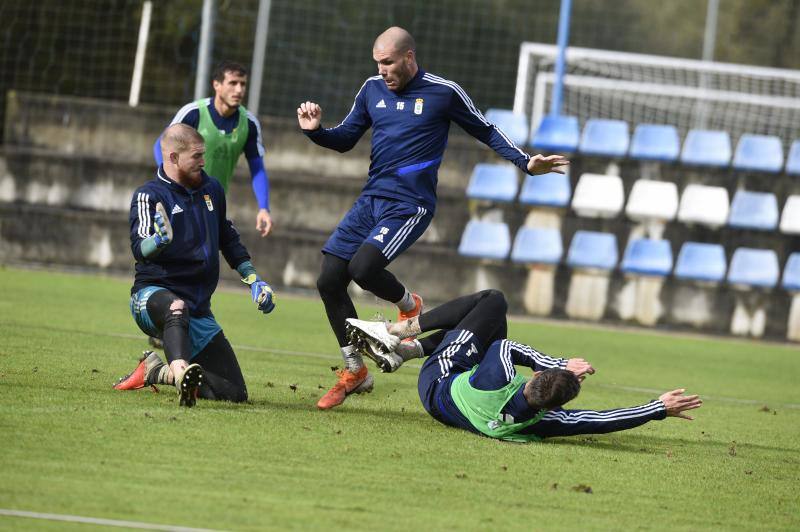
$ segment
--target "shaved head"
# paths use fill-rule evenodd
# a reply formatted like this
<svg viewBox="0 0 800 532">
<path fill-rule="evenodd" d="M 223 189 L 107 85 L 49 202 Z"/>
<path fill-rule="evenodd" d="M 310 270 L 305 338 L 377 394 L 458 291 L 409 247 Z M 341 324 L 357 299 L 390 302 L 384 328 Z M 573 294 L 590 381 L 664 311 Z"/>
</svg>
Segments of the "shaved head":
<svg viewBox="0 0 800 532">
<path fill-rule="evenodd" d="M 419 71 L 416 61 L 416 44 L 410 33 L 402 28 L 394 26 L 389 28 L 376 38 L 373 48 L 373 57 L 378 67 L 378 72 L 385 82 L 388 89 L 397 92 L 402 91 L 406 86 Z"/>
<path fill-rule="evenodd" d="M 376 38 L 373 49 L 390 51 L 393 50 L 402 53 L 409 51 L 416 52 L 416 45 L 414 39 L 410 33 L 404 29 L 396 26 L 392 26 L 386 30 Z"/>
<path fill-rule="evenodd" d="M 204 139 L 197 130 L 183 123 L 179 123 L 168 126 L 164 131 L 161 138 L 162 154 L 168 154 L 171 152 L 182 153 L 186 151 L 191 147 L 198 144 L 203 145 Z"/>
</svg>

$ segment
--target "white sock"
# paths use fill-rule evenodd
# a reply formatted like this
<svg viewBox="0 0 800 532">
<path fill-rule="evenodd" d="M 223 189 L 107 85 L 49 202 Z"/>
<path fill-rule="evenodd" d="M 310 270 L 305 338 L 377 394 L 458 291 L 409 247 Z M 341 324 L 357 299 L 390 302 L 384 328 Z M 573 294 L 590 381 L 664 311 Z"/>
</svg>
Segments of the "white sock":
<svg viewBox="0 0 800 532">
<path fill-rule="evenodd" d="M 400 343 L 395 350 L 396 355 L 397 354 L 405 361 L 423 357 L 424 355 L 421 344 L 417 339 L 410 341 L 405 341 Z"/>
<path fill-rule="evenodd" d="M 411 293 L 406 289 L 404 296 L 400 300 L 395 303 L 399 309 L 403 312 L 408 312 L 414 309 L 416 305 L 416 303 Z"/>
<path fill-rule="evenodd" d="M 360 354 L 357 353 L 354 346 L 348 345 L 349 346 L 342 347 L 341 350 L 344 362 L 347 369 L 352 372 L 356 372 L 361 369 L 364 365 L 363 359 Z"/>
</svg>

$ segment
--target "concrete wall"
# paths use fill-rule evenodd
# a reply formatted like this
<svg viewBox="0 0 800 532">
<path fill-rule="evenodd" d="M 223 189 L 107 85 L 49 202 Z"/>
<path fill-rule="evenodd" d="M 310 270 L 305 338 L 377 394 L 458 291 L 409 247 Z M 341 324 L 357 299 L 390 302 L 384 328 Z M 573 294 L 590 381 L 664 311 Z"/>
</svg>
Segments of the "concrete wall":
<svg viewBox="0 0 800 532">
<path fill-rule="evenodd" d="M 128 211 L 133 190 L 153 175 L 151 144 L 175 110 L 142 106 L 134 110 L 126 105 L 82 99 L 9 93 L 5 143 L 0 152 L 0 261 L 90 267 L 132 272 L 133 261 L 129 247 Z M 229 193 L 229 211 L 260 271 L 275 285 L 313 288 L 321 259 L 319 248 L 362 189 L 369 162 L 368 137 L 346 155 L 318 148 L 300 134 L 291 110 L 288 117 L 263 117 L 275 231 L 268 239 L 259 238 L 254 228 L 255 206 L 245 165 L 241 163 Z M 468 203 L 463 193 L 474 163 L 494 158 L 494 153 L 454 128 L 441 173 L 437 214 L 425 236 L 390 267 L 406 283 L 434 303 L 481 288 L 496 287 L 506 292 L 512 311 L 523 313 L 528 268 L 510 263 L 483 263 L 461 257 L 455 251 L 470 213 L 482 213 L 481 206 Z M 637 310 L 637 290 L 651 291 L 656 304 L 645 312 L 658 326 L 679 329 L 693 328 L 727 334 L 738 296 L 728 286 L 695 287 L 667 278 L 659 290 L 613 272 L 599 315 L 603 321 L 636 323 L 643 314 Z M 676 223 L 667 225 L 665 233 L 673 242 L 675 256 L 682 241 L 720 239 L 731 252 L 737 242 L 778 249 L 783 258 L 798 242 L 775 234 L 742 235 L 725 229 L 714 233 Z M 622 249 L 635 225 L 621 217 L 603 221 L 582 219 L 567 212 L 559 214 L 565 245 L 578 228 L 615 232 Z M 767 337 L 785 338 L 790 295 L 778 290 L 769 293 L 765 330 Z M 561 265 L 554 272 L 552 317 L 567 317 L 566 305 L 573 272 Z M 510 226 L 513 234 L 528 214 L 524 207 L 515 203 L 495 210 Z M 594 171 L 595 162 L 575 160 L 572 183 L 582 171 Z M 639 171 L 623 167 L 623 177 L 628 191 Z M 675 180 L 689 179 L 676 169 L 667 169 Z M 223 278 L 235 280 L 237 275 L 223 267 Z"/>
</svg>

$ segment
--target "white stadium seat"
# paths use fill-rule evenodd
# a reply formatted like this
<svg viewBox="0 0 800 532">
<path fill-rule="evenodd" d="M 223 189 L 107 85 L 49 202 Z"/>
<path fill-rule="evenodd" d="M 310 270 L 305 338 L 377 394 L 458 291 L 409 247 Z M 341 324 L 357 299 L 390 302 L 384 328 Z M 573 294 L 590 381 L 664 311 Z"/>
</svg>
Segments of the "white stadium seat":
<svg viewBox="0 0 800 532">
<path fill-rule="evenodd" d="M 579 216 L 595 218 L 613 218 L 621 212 L 624 202 L 623 184 L 620 176 L 594 174 L 586 173 L 581 176 L 576 187 L 572 202 L 572 207 Z"/>
<path fill-rule="evenodd" d="M 682 195 L 678 212 L 678 220 L 684 223 L 696 223 L 717 228 L 726 224 L 730 209 L 730 202 L 728 193 L 725 188 L 695 184 L 690 184 L 685 189 Z"/>
<path fill-rule="evenodd" d="M 782 212 L 782 215 L 779 228 L 782 233 L 791 234 L 800 234 L 800 195 L 792 195 L 788 197 Z"/>
<path fill-rule="evenodd" d="M 678 210 L 678 192 L 676 184 L 671 182 L 640 179 L 635 182 L 631 191 L 626 208 L 626 215 L 633 220 L 640 221 L 653 219 L 669 221 L 675 218 Z"/>
</svg>

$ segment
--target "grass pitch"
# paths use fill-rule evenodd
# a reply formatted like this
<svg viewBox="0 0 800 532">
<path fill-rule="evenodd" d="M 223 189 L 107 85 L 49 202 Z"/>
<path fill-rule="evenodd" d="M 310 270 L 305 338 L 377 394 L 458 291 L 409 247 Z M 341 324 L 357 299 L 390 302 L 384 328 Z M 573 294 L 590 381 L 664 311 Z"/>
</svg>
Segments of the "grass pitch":
<svg viewBox="0 0 800 532">
<path fill-rule="evenodd" d="M 128 313 L 129 282 L 119 279 L 8 269 L 0 272 L 0 508 L 229 530 L 286 529 L 474 530 L 647 529 L 698 530 L 800 529 L 800 391 L 800 350 L 795 346 L 659 335 L 556 324 L 512 322 L 509 336 L 554 355 L 581 355 L 599 369 L 570 407 L 607 408 L 640 404 L 671 388 L 684 387 L 706 399 L 692 423 L 672 418 L 623 433 L 558 439 L 524 445 L 497 442 L 438 424 L 423 411 L 416 394 L 417 363 L 388 376 L 378 373 L 373 394 L 351 397 L 340 409 L 318 412 L 314 402 L 334 381 L 330 367 L 341 364 L 320 301 L 279 296 L 277 311 L 266 317 L 257 312 L 245 291 L 217 293 L 212 307 L 236 350 L 248 384 L 251 401 L 241 405 L 201 402 L 194 409 L 178 409 L 174 390 L 118 392 L 110 388 L 116 378 L 130 371 L 147 343 Z M 95 526 L 0 516 L 0 529 L 89 529 Z"/>
</svg>

